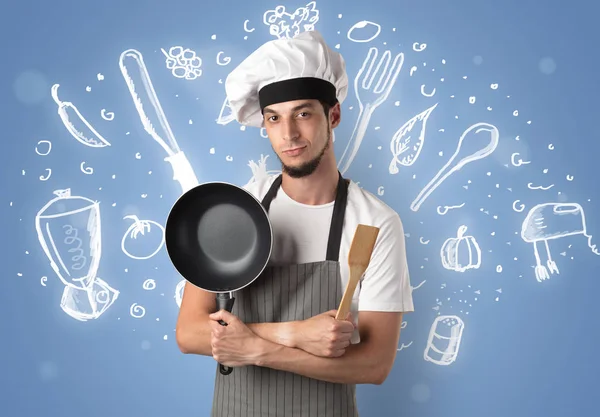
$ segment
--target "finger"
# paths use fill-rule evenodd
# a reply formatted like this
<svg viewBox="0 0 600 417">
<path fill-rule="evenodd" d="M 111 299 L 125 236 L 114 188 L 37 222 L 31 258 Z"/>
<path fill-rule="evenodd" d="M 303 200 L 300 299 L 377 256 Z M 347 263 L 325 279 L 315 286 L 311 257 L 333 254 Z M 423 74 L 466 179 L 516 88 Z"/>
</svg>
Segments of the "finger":
<svg viewBox="0 0 600 417">
<path fill-rule="evenodd" d="M 348 333 L 353 333 L 355 329 L 355 327 L 352 323 L 346 322 L 341 322 L 339 328 L 340 332 L 345 334 Z"/>
<path fill-rule="evenodd" d="M 211 320 L 210 322 L 209 320 L 209 324 L 210 326 L 212 331 L 215 332 L 222 329 L 219 328 L 223 327 L 216 321 Z"/>
<path fill-rule="evenodd" d="M 331 356 L 334 357 L 338 357 L 342 356 L 345 352 L 345 349 L 338 349 L 334 351 L 333 351 Z"/>
<path fill-rule="evenodd" d="M 351 323 L 354 328 L 357 328 L 357 324 L 355 322 L 354 317 L 350 311 L 346 319 L 347 322 Z"/>
<path fill-rule="evenodd" d="M 235 320 L 236 316 L 229 312 L 225 310 L 220 310 L 216 312 L 209 315 L 209 317 L 213 320 L 217 321 L 221 320 L 228 324 Z"/>
</svg>

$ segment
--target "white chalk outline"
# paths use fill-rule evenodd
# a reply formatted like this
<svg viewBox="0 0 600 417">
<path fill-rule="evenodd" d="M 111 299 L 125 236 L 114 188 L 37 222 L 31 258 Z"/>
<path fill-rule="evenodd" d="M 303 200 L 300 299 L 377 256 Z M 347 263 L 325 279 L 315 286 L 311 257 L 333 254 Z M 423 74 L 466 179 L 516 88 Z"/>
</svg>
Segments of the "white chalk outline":
<svg viewBox="0 0 600 417">
<path fill-rule="evenodd" d="M 372 41 L 380 35 L 381 31 L 381 25 L 371 21 L 363 20 L 356 23 L 348 30 L 347 35 L 347 39 L 353 42 L 358 43 L 367 43 Z M 351 35 L 352 31 L 356 29 L 364 29 L 367 25 L 371 25 L 376 26 L 377 29 L 375 34 L 371 37 L 366 39 L 361 40 L 352 38 Z"/>
<path fill-rule="evenodd" d="M 455 151 L 448 161 L 438 172 L 435 176 L 421 191 L 409 207 L 413 211 L 418 211 L 420 207 L 430 194 L 439 186 L 443 183 L 443 181 L 453 173 L 459 170 L 468 163 L 488 157 L 496 149 L 499 139 L 499 131 L 495 126 L 484 122 L 480 122 L 472 125 L 461 134 Z M 454 160 L 459 154 L 463 146 L 463 142 L 467 137 L 470 141 L 477 140 L 482 141 L 485 145 L 475 152 L 464 157 L 455 163 Z M 480 140 L 476 134 L 482 131 L 489 132 L 489 140 Z M 471 132 L 475 132 L 474 136 Z"/>
<path fill-rule="evenodd" d="M 404 54 L 401 52 L 395 55 L 394 61 L 390 65 L 391 57 L 391 50 L 386 50 L 378 61 L 378 48 L 372 46 L 364 59 L 362 65 L 354 79 L 354 92 L 359 105 L 359 112 L 352 135 L 338 163 L 339 170 L 343 174 L 348 170 L 361 145 L 372 115 L 381 104 L 386 101 L 396 81 L 404 63 Z M 380 76 L 374 86 L 375 76 Z"/>
<path fill-rule="evenodd" d="M 84 161 L 82 161 L 80 165 L 80 170 L 85 174 L 89 175 L 93 174 L 94 170 L 92 167 L 85 167 L 83 166 L 87 163 Z"/>
<path fill-rule="evenodd" d="M 185 287 L 186 281 L 184 278 L 183 280 L 179 281 L 177 285 L 176 285 L 174 298 L 176 303 L 179 309 L 181 306 L 181 304 Z"/>
<path fill-rule="evenodd" d="M 52 193 L 57 196 L 49 201 L 38 211 L 35 217 L 35 227 L 39 242 L 50 263 L 52 268 L 64 285 L 80 289 L 85 289 L 93 285 L 93 281 L 97 274 L 102 252 L 101 237 L 101 220 L 99 203 L 88 198 L 71 195 L 71 188 L 56 190 Z M 71 261 L 84 263 L 78 264 L 76 270 L 82 269 L 88 265 L 87 273 L 82 276 L 74 277 L 70 274 L 73 267 L 68 268 L 58 251 L 56 238 L 51 233 L 50 224 L 52 220 L 90 210 L 89 219 L 85 229 L 89 236 L 89 248 L 81 248 L 82 240 L 77 236 L 78 231 L 70 225 L 68 230 L 62 228 L 67 238 L 63 236 L 66 246 L 78 242 L 76 246 L 67 250 L 71 253 L 78 252 L 79 254 L 72 256 Z M 55 214 L 44 214 L 52 205 L 67 201 L 68 200 L 79 200 L 86 205 L 81 208 L 62 212 Z M 90 256 L 91 261 L 87 260 L 86 253 Z"/>
<path fill-rule="evenodd" d="M 440 315 L 435 318 L 430 329 L 424 354 L 424 360 L 437 365 L 446 366 L 455 362 L 458 355 L 464 328 L 464 322 L 460 317 L 453 315 Z M 450 336 L 443 336 L 437 333 L 438 327 L 442 326 L 451 324 Z M 447 347 L 438 347 L 439 341 L 446 341 Z M 435 353 L 440 355 L 440 359 L 434 359 L 430 354 Z"/>
<path fill-rule="evenodd" d="M 600 252 L 595 244 L 592 244 L 592 236 L 587 233 L 587 226 L 585 217 L 585 213 L 582 206 L 576 203 L 544 203 L 533 206 L 529 211 L 522 222 L 521 231 L 521 237 L 525 242 L 533 244 L 536 264 L 534 269 L 536 280 L 541 282 L 550 278 L 550 274 L 555 273 L 559 274 L 559 270 L 550 252 L 549 241 L 569 236 L 582 235 L 587 238 L 588 246 L 594 254 L 600 255 Z M 547 223 L 553 218 L 559 218 L 566 215 L 574 215 L 579 216 L 581 223 L 576 229 L 568 231 L 562 225 L 562 231 L 552 232 L 546 230 L 551 224 Z M 547 258 L 545 267 L 542 263 L 538 246 L 539 243 L 543 243 L 546 251 Z M 549 218 L 545 217 L 549 214 L 553 216 Z"/>
<path fill-rule="evenodd" d="M 223 60 L 223 61 L 220 60 L 220 56 L 225 53 L 222 51 L 220 51 L 217 53 L 216 60 L 217 65 L 221 66 L 225 66 L 229 64 L 231 62 L 231 58 L 228 56 L 226 56 Z"/>
<path fill-rule="evenodd" d="M 412 46 L 413 51 L 418 52 L 420 52 L 426 49 L 427 45 L 426 43 L 419 44 L 418 42 L 414 42 Z"/>
<path fill-rule="evenodd" d="M 316 8 L 316 1 L 310 1 L 306 6 L 297 8 L 293 13 L 287 13 L 285 6 L 281 5 L 276 6 L 275 9 L 267 10 L 263 15 L 263 23 L 269 27 L 269 33 L 280 39 L 285 38 L 292 38 L 298 35 L 301 31 L 301 27 L 306 31 L 312 31 L 319 18 L 319 12 Z M 305 21 L 309 23 L 301 25 Z M 290 21 L 289 24 L 286 19 Z"/>
<path fill-rule="evenodd" d="M 46 156 L 47 155 L 51 152 L 52 146 L 52 145 L 51 141 L 45 140 L 40 140 L 39 142 L 38 140 L 36 147 L 35 146 L 35 151 L 38 155 L 42 156 Z M 47 143 L 48 145 L 48 149 L 46 153 L 40 153 L 38 150 L 37 146 L 43 143 Z"/>
<path fill-rule="evenodd" d="M 109 286 L 106 282 L 96 276 L 90 285 L 87 289 L 76 288 L 69 286 L 65 286 L 60 302 L 61 309 L 69 316 L 79 321 L 85 321 L 97 319 L 109 309 L 119 297 L 120 292 Z"/>
<path fill-rule="evenodd" d="M 44 174 L 40 175 L 39 178 L 40 181 L 47 181 L 51 176 L 52 172 L 51 168 L 47 168 L 45 169 L 46 173 L 44 177 Z"/>
<path fill-rule="evenodd" d="M 478 269 L 481 265 L 481 250 L 474 236 L 465 235 L 467 228 L 465 225 L 461 225 L 458 229 L 456 236 L 446 239 L 442 245 L 440 251 L 440 256 L 442 265 L 445 269 L 457 272 L 464 272 L 469 269 Z M 466 241 L 469 255 L 468 256 L 468 263 L 464 266 L 458 264 L 460 243 Z"/>
<path fill-rule="evenodd" d="M 58 92 L 59 84 L 54 84 L 51 88 L 51 95 L 58 107 L 57 112 L 68 132 L 79 142 L 87 146 L 98 148 L 112 146 L 103 136 L 98 133 L 79 111 L 73 103 L 61 101 L 58 97 Z M 78 130 L 70 120 L 69 111 L 73 112 L 77 119 L 90 131 L 86 132 L 91 134 L 97 138 L 87 137 L 82 131 Z"/>
<path fill-rule="evenodd" d="M 193 169 L 184 153 L 179 148 L 155 91 L 141 53 L 134 49 L 127 49 L 120 54 L 119 67 L 124 78 L 145 131 L 164 149 L 168 156 L 163 159 L 171 164 L 173 171 L 173 179 L 179 183 L 184 193 L 199 184 Z M 144 108 L 144 103 L 151 105 L 154 117 L 162 128 L 162 132 L 166 137 L 168 145 L 155 129 L 153 124 Z M 136 82 L 143 87 L 137 91 L 131 74 L 137 74 Z M 143 100 L 138 94 L 145 93 Z"/>
<path fill-rule="evenodd" d="M 443 208 L 440 206 L 438 206 L 436 210 L 439 215 L 443 215 L 447 214 L 449 210 L 454 209 L 462 208 L 466 203 L 463 203 L 459 205 L 449 206 L 445 205 Z"/>
<path fill-rule="evenodd" d="M 402 125 L 394 134 L 390 143 L 390 150 L 392 154 L 392 160 L 389 166 L 389 173 L 393 175 L 399 172 L 398 164 L 405 167 L 413 165 L 418 158 L 424 146 L 427 122 L 433 110 L 437 107 L 438 103 L 435 103 L 434 105 L 421 112 L 414 116 Z M 411 135 L 415 126 L 420 127 L 415 133 L 415 138 Z M 397 158 L 408 151 L 408 154 L 399 159 Z"/>
<path fill-rule="evenodd" d="M 144 260 L 149 259 L 156 255 L 162 248 L 165 242 L 165 228 L 158 222 L 151 220 L 141 220 L 135 215 L 127 215 L 122 218 L 125 219 L 132 219 L 133 223 L 128 227 L 123 236 L 121 242 L 121 249 L 125 255 L 126 255 L 130 258 L 138 260 Z M 125 245 L 127 238 L 136 239 L 139 234 L 143 235 L 147 232 L 151 232 L 152 224 L 159 229 L 161 234 L 161 241 L 157 248 L 151 253 L 145 256 L 137 256 L 133 255 L 128 251 L 126 250 Z"/>
</svg>

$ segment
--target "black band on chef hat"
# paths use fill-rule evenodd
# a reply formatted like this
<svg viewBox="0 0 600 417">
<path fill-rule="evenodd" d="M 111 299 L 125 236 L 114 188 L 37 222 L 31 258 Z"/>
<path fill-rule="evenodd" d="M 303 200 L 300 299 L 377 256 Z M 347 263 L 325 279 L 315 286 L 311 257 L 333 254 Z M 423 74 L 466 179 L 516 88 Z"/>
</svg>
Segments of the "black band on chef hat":
<svg viewBox="0 0 600 417">
<path fill-rule="evenodd" d="M 335 86 L 328 81 L 319 78 L 309 77 L 301 77 L 275 82 L 265 86 L 258 92 L 261 114 L 265 107 L 272 104 L 295 100 L 310 99 L 322 100 L 333 106 L 337 103 L 336 90 Z"/>
</svg>

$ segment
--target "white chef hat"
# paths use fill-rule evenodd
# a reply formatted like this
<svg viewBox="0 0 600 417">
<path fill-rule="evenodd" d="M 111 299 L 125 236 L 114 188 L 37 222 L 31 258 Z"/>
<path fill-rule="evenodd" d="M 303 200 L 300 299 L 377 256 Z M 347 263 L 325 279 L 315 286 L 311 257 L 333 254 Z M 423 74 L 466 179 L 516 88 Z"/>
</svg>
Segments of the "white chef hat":
<svg viewBox="0 0 600 417">
<path fill-rule="evenodd" d="M 262 109 L 270 104 L 301 99 L 319 99 L 333 105 L 337 102 L 342 103 L 347 96 L 348 80 L 343 57 L 338 53 L 330 49 L 319 32 L 314 30 L 301 32 L 293 38 L 276 39 L 263 44 L 236 67 L 228 76 L 225 82 L 225 89 L 232 114 L 240 124 L 257 127 L 263 127 Z"/>
</svg>

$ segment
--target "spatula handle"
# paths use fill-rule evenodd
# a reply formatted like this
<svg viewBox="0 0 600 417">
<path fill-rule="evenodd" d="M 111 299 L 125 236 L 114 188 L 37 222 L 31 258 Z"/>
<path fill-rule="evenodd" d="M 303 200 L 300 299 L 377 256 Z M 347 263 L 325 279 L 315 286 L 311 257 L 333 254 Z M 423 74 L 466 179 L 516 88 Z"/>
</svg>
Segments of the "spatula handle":
<svg viewBox="0 0 600 417">
<path fill-rule="evenodd" d="M 350 270 L 349 279 L 344 293 L 338 309 L 336 315 L 336 320 L 345 320 L 348 314 L 351 309 L 352 299 L 356 289 L 357 285 L 365 270 L 365 268 L 361 266 L 350 266 L 349 268 Z"/>
</svg>

